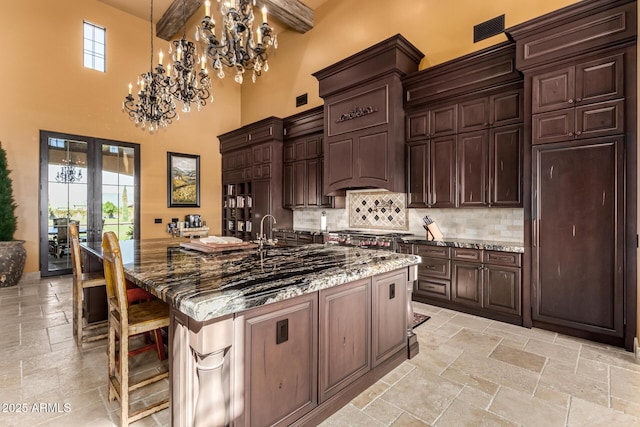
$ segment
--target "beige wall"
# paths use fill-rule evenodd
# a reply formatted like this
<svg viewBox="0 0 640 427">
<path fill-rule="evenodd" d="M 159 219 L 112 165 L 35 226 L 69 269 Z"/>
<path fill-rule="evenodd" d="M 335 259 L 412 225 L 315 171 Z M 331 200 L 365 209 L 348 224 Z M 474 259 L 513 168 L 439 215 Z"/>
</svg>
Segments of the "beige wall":
<svg viewBox="0 0 640 427">
<path fill-rule="evenodd" d="M 438 0 L 328 0 L 315 10 L 313 29 L 305 34 L 300 34 L 291 30 L 278 31 L 279 48 L 270 56 L 270 70 L 259 78 L 268 84 L 245 85 L 242 90 L 242 123 L 247 124 L 272 115 L 283 117 L 320 105 L 322 101 L 318 96 L 318 82 L 311 74 L 393 35 L 399 32 L 424 53 L 425 57 L 420 67 L 426 68 L 506 40 L 504 34 L 473 44 L 473 26 L 505 13 L 505 24 L 507 28 L 543 14 L 576 2 L 576 0 L 495 0 L 491 1 L 465 0 L 446 1 Z M 295 97 L 308 92 L 309 105 L 295 108 Z"/>
<path fill-rule="evenodd" d="M 149 22 L 124 13 L 95 0 L 32 0 L 3 2 L 0 15 L 0 50 L 2 57 L 0 64 L 0 140 L 6 149 L 17 204 L 18 228 L 15 238 L 26 240 L 27 256 L 26 272 L 38 271 L 38 257 L 39 129 L 48 130 L 136 143 L 141 144 L 141 236 L 145 238 L 166 236 L 165 225 L 173 217 L 183 217 L 187 213 L 201 213 L 214 232 L 220 232 L 221 180 L 219 147 L 216 135 L 238 127 L 240 123 L 240 88 L 229 81 L 214 80 L 215 103 L 202 111 L 184 115 L 166 131 L 151 135 L 136 128 L 121 109 L 122 98 L 127 94 L 127 84 L 149 68 Z M 201 155 L 201 209 L 167 208 L 166 193 L 166 151 Z M 82 27 L 83 19 L 107 28 L 107 73 L 82 68 Z M 167 41 L 155 39 L 155 48 L 167 51 Z M 153 224 L 156 217 L 163 218 L 163 224 Z"/>
</svg>

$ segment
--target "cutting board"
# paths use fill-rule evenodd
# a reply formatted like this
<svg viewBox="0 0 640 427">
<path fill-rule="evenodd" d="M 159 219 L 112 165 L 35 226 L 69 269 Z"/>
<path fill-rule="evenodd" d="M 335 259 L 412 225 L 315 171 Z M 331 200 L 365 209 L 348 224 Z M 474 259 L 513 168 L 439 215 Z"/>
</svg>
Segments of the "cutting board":
<svg viewBox="0 0 640 427">
<path fill-rule="evenodd" d="M 249 242 L 244 242 L 224 244 L 217 244 L 211 243 L 207 244 L 197 241 L 193 241 L 189 242 L 184 242 L 179 245 L 185 248 L 207 253 L 211 253 L 234 250 L 246 250 L 255 248 L 257 245 L 253 243 Z"/>
</svg>

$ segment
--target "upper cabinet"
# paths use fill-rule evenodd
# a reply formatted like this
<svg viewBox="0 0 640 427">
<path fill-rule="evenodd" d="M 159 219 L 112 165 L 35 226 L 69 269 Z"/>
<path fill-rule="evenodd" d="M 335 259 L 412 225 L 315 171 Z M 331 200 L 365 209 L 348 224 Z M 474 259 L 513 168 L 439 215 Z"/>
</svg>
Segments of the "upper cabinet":
<svg viewBox="0 0 640 427">
<path fill-rule="evenodd" d="M 515 45 L 507 42 L 404 77 L 406 122 L 407 158 L 407 193 L 408 207 L 433 207 L 444 208 L 467 207 L 522 207 L 522 149 L 524 116 L 522 78 L 515 68 Z"/>
<path fill-rule="evenodd" d="M 324 113 L 325 119 L 323 149 L 324 153 L 324 195 L 345 195 L 346 188 L 379 188 L 397 192 L 405 192 L 404 113 L 402 100 L 403 94 L 401 77 L 416 71 L 423 54 L 399 34 L 313 74 L 319 80 L 319 94 L 324 100 Z"/>
</svg>

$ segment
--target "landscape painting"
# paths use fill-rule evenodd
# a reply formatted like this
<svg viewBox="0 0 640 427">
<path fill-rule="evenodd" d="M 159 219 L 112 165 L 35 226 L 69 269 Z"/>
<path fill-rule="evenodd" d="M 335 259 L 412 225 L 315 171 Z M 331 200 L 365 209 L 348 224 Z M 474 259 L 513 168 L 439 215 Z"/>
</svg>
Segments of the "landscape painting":
<svg viewBox="0 0 640 427">
<path fill-rule="evenodd" d="M 167 155 L 168 189 L 168 207 L 200 207 L 200 180 L 199 176 L 200 162 L 200 156 L 196 155 L 183 154 L 168 152 Z"/>
</svg>

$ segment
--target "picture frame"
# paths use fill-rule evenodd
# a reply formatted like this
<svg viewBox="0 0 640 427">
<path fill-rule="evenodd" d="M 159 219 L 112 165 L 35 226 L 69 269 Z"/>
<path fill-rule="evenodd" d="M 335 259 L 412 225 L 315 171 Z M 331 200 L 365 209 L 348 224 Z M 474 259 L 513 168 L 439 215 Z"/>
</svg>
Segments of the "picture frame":
<svg viewBox="0 0 640 427">
<path fill-rule="evenodd" d="M 196 155 L 167 152 L 167 191 L 168 207 L 200 207 L 200 156 Z"/>
</svg>

